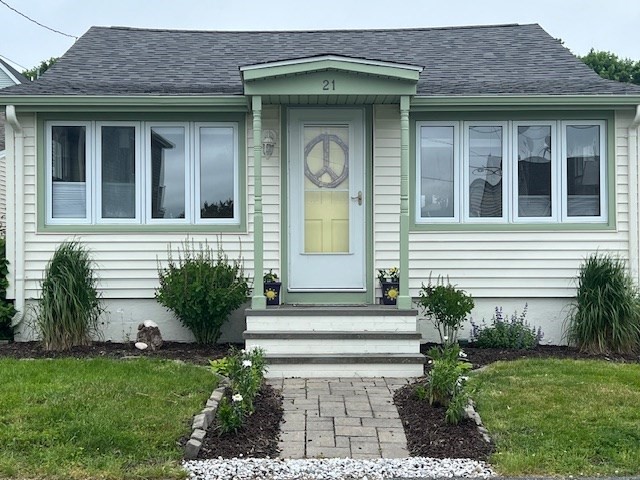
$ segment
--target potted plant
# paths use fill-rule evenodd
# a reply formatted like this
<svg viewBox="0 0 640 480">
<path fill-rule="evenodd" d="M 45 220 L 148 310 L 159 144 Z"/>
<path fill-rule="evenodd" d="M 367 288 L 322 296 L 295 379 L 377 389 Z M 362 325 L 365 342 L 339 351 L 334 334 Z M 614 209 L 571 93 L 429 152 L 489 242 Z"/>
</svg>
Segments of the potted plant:
<svg viewBox="0 0 640 480">
<path fill-rule="evenodd" d="M 264 294 L 266 298 L 266 304 L 271 306 L 280 304 L 280 299 L 281 283 L 277 274 L 272 271 L 270 268 L 269 271 L 263 275 L 264 289 Z"/>
<path fill-rule="evenodd" d="M 396 305 L 398 294 L 399 296 L 399 270 L 396 266 L 389 269 L 378 269 L 378 277 L 381 286 L 382 304 L 387 305 Z"/>
</svg>

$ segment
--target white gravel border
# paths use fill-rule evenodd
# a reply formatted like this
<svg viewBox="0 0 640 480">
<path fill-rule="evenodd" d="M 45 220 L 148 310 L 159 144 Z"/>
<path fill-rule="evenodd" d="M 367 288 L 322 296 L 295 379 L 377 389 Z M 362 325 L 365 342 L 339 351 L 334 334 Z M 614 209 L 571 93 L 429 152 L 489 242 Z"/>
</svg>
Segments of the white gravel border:
<svg viewBox="0 0 640 480">
<path fill-rule="evenodd" d="M 371 480 L 421 478 L 427 479 L 460 477 L 469 478 L 486 478 L 497 476 L 486 463 L 467 459 L 437 459 L 425 457 L 409 457 L 411 458 L 359 460 L 346 458 L 316 459 L 230 459 L 216 459 L 184 461 L 183 465 L 192 480 L 342 480 L 366 479 Z"/>
</svg>

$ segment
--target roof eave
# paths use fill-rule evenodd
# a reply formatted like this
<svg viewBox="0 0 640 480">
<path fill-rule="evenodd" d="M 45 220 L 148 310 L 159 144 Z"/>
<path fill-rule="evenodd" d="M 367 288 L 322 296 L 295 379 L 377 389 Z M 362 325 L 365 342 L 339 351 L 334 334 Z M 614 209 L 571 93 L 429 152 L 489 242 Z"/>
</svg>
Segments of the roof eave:
<svg viewBox="0 0 640 480">
<path fill-rule="evenodd" d="M 14 105 L 24 111 L 64 111 L 72 110 L 79 111 L 99 108 L 104 111 L 169 110 L 179 109 L 184 110 L 231 111 L 248 111 L 248 105 L 247 98 L 243 95 L 129 95 L 125 96 L 115 95 L 0 95 L 0 105 Z"/>
<path fill-rule="evenodd" d="M 605 108 L 635 106 L 640 104 L 640 94 L 629 95 L 609 94 L 574 95 L 474 95 L 470 96 L 454 95 L 447 96 L 417 95 L 411 99 L 411 110 L 456 109 L 466 109 L 478 107 L 485 109 L 500 109 L 517 107 L 538 108 L 555 108 L 559 107 L 572 108 Z"/>
</svg>

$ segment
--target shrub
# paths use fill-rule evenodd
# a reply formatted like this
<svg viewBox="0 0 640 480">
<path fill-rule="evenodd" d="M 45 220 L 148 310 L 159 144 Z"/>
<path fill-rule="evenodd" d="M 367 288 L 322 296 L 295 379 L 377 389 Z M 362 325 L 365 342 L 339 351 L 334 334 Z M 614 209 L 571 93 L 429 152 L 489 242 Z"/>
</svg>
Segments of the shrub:
<svg viewBox="0 0 640 480">
<path fill-rule="evenodd" d="M 464 375 L 473 367 L 468 363 L 459 359 L 465 355 L 457 344 L 448 344 L 441 348 L 433 348 L 427 353 L 431 358 L 432 367 L 428 377 L 426 395 L 431 405 L 447 407 L 445 418 L 448 423 L 457 424 L 463 417 L 465 408 L 469 398 L 466 386 L 467 377 Z M 416 392 L 419 397 L 422 392 Z"/>
<path fill-rule="evenodd" d="M 640 341 L 640 306 L 637 289 L 625 266 L 625 262 L 620 258 L 595 253 L 585 260 L 579 269 L 576 299 L 571 306 L 569 314 L 567 335 L 570 343 L 575 345 L 582 351 L 594 353 L 629 353 L 638 349 Z"/>
<path fill-rule="evenodd" d="M 6 243 L 4 238 L 0 236 L 0 339 L 12 339 L 13 335 L 13 329 L 11 325 L 12 320 L 16 313 L 13 303 L 9 302 L 6 298 L 6 292 L 9 283 L 7 279 L 8 271 L 8 262 L 6 259 Z"/>
<path fill-rule="evenodd" d="M 263 350 L 258 348 L 247 350 L 238 350 L 232 347 L 229 352 L 228 356 L 223 359 L 210 362 L 212 370 L 216 373 L 228 377 L 230 382 L 229 389 L 231 393 L 231 398 L 225 397 L 221 400 L 217 413 L 218 421 L 218 428 L 221 433 L 236 431 L 243 425 L 246 417 L 251 415 L 255 410 L 254 401 L 262 385 L 266 368 Z"/>
<path fill-rule="evenodd" d="M 170 248 L 167 268 L 158 268 L 160 285 L 156 292 L 158 302 L 174 313 L 181 323 L 193 333 L 198 344 L 212 345 L 217 342 L 221 334 L 221 329 L 231 313 L 245 302 L 249 293 L 249 279 L 245 277 L 240 259 L 230 264 L 228 257 L 219 245 L 216 255 L 207 244 L 201 244 L 197 251 L 193 244 L 187 241 L 182 251 L 178 250 L 178 257 L 175 261 Z"/>
<path fill-rule="evenodd" d="M 423 284 L 419 294 L 420 298 L 417 303 L 423 308 L 425 315 L 429 317 L 436 327 L 440 335 L 441 343 L 446 344 L 452 344 L 456 342 L 459 329 L 467 316 L 474 307 L 474 302 L 471 296 L 466 294 L 464 290 L 458 289 L 453 285 L 448 282 L 445 284 L 444 280 L 439 277 L 436 285 L 433 285 L 430 280 L 427 286 Z"/>
<path fill-rule="evenodd" d="M 90 344 L 92 336 L 98 334 L 97 321 L 103 310 L 99 293 L 96 288 L 97 283 L 88 250 L 76 241 L 62 243 L 57 249 L 45 270 L 41 296 L 36 307 L 35 326 L 42 339 L 45 350 L 67 350 L 74 346 Z"/>
<path fill-rule="evenodd" d="M 493 315 L 491 325 L 488 326 L 483 322 L 482 326 L 471 321 L 471 331 L 470 340 L 476 346 L 482 348 L 530 349 L 535 348 L 539 343 L 543 336 L 542 330 L 539 326 L 537 330 L 526 322 L 527 304 L 519 316 L 515 311 L 511 316 L 504 316 L 502 307 L 496 307 L 494 317 Z"/>
</svg>

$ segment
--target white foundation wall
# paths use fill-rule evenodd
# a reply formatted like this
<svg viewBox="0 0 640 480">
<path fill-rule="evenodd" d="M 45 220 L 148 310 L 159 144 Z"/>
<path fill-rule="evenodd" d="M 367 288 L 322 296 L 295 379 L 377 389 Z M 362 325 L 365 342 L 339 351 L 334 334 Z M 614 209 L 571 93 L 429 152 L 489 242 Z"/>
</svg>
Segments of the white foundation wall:
<svg viewBox="0 0 640 480">
<path fill-rule="evenodd" d="M 25 297 L 27 301 L 38 298 L 44 270 L 54 251 L 62 241 L 74 239 L 84 244 L 90 251 L 96 266 L 99 289 L 108 305 L 110 324 L 117 324 L 121 309 L 130 323 L 135 325 L 145 319 L 152 319 L 160 324 L 162 332 L 171 340 L 188 341 L 192 337 L 154 300 L 154 292 L 158 285 L 158 262 L 166 266 L 169 244 L 174 251 L 188 238 L 197 244 L 206 241 L 215 249 L 218 240 L 230 259 L 243 258 L 246 274 L 253 278 L 253 231 L 254 195 L 252 119 L 250 112 L 246 118 L 247 141 L 246 146 L 247 163 L 247 178 L 239 180 L 246 182 L 247 228 L 245 232 L 231 233 L 190 234 L 184 233 L 84 233 L 75 235 L 71 233 L 49 233 L 38 229 L 36 196 L 37 188 L 36 117 L 32 114 L 22 114 L 18 116 L 24 131 L 24 224 L 18 219 L 10 224 L 9 229 L 24 228 L 24 258 Z M 278 141 L 272 156 L 263 160 L 264 267 L 280 274 L 280 141 Z M 266 107 L 263 111 L 263 129 L 280 130 L 279 107 Z M 9 285 L 8 298 L 15 298 L 15 267 L 20 258 L 16 258 L 16 244 L 7 245 L 10 263 Z M 105 337 L 115 339 L 122 334 L 110 326 L 105 331 Z M 11 232 L 7 238 L 14 239 L 15 235 Z"/>
<path fill-rule="evenodd" d="M 416 299 L 422 283 L 439 276 L 448 277 L 451 282 L 474 296 L 477 306 L 473 317 L 490 319 L 496 305 L 512 305 L 520 311 L 525 302 L 529 302 L 529 318 L 542 324 L 546 343 L 560 343 L 562 339 L 562 327 L 557 322 L 565 317 L 561 311 L 575 294 L 575 278 L 581 262 L 592 252 L 611 253 L 628 259 L 629 251 L 628 141 L 628 128 L 634 115 L 630 112 L 615 112 L 615 160 L 615 176 L 616 228 L 612 230 L 554 230 L 552 225 L 548 231 L 412 231 L 409 238 L 410 294 Z M 400 129 L 399 108 L 395 106 L 376 106 L 374 117 L 374 269 L 399 266 L 400 160 Z M 415 191 L 415 179 L 410 179 L 411 191 Z"/>
</svg>

